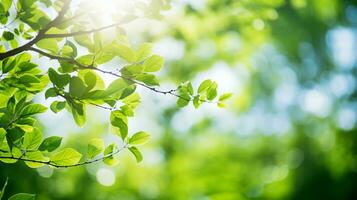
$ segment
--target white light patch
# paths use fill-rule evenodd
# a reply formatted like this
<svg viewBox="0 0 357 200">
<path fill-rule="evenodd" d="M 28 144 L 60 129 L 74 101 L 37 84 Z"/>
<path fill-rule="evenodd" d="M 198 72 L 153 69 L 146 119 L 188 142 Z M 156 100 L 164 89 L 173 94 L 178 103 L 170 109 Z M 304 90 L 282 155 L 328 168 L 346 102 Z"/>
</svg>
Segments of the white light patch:
<svg viewBox="0 0 357 200">
<path fill-rule="evenodd" d="M 281 84 L 278 86 L 274 92 L 274 103 L 277 108 L 282 110 L 295 103 L 297 90 L 298 90 L 294 84 L 290 83 L 285 83 L 287 84 Z"/>
<path fill-rule="evenodd" d="M 76 5 L 80 11 L 80 12 L 89 14 L 95 23 L 96 24 L 101 23 L 99 24 L 105 25 L 110 24 L 116 22 L 116 20 L 112 17 L 118 18 L 118 16 L 123 16 L 128 14 L 132 14 L 139 15 L 136 11 L 134 6 L 134 2 L 141 2 L 141 0 L 130 0 L 132 1 L 124 0 L 79 0 Z"/>
<path fill-rule="evenodd" d="M 349 68 L 353 67 L 356 61 L 357 53 L 357 39 L 353 30 L 346 28 L 337 28 L 333 30 L 332 30 L 327 33 L 326 41 L 332 52 L 334 60 L 335 60 L 336 64 L 344 68 Z"/>
<path fill-rule="evenodd" d="M 260 31 L 264 29 L 265 25 L 264 21 L 260 19 L 255 19 L 253 22 L 253 26 L 256 30 Z"/>
<path fill-rule="evenodd" d="M 44 167 L 37 168 L 37 171 L 39 175 L 45 178 L 49 178 L 51 177 L 53 173 L 53 169 L 47 166 L 42 166 Z"/>
<path fill-rule="evenodd" d="M 191 6 L 195 9 L 199 10 L 203 10 L 206 6 L 206 1 L 204 0 L 193 0 L 195 1 L 189 0 L 179 0 L 181 1 L 177 1 L 183 3 L 183 4 L 187 4 Z"/>
<path fill-rule="evenodd" d="M 115 5 L 117 5 L 116 1 L 117 2 L 119 1 L 111 0 L 103 0 L 97 1 L 99 0 L 93 0 L 95 1 L 90 1 L 90 4 L 92 4 L 96 7 L 95 8 L 103 12 L 104 14 L 105 12 L 109 14 L 111 13 L 114 13 L 116 8 Z"/>
<path fill-rule="evenodd" d="M 222 93 L 223 92 L 233 92 L 233 93 L 240 89 L 243 85 L 244 79 L 242 76 L 241 78 L 239 72 L 237 72 L 230 67 L 227 63 L 220 61 L 219 61 L 213 65 L 212 68 L 207 71 L 202 72 L 198 74 L 192 82 L 193 82 L 193 84 L 198 86 L 200 83 L 206 79 L 210 79 L 215 81 L 217 82 L 219 86 L 218 90 Z M 244 73 L 244 71 L 241 72 Z M 245 69 L 240 69 L 243 70 Z"/>
<path fill-rule="evenodd" d="M 314 114 L 320 117 L 326 117 L 330 113 L 331 107 L 331 101 L 327 94 L 323 93 L 323 92 L 316 89 L 314 89 L 306 92 L 303 99 L 302 103 L 301 107 L 302 105 L 303 110 Z"/>
<path fill-rule="evenodd" d="M 100 168 L 97 172 L 96 176 L 97 180 L 101 185 L 106 186 L 112 186 L 115 182 L 115 175 L 113 171 L 109 169 L 105 168 Z"/>
<path fill-rule="evenodd" d="M 181 59 L 183 56 L 185 52 L 185 43 L 181 41 L 168 37 L 169 38 L 164 38 L 156 42 L 155 41 L 155 45 L 153 49 L 154 52 L 166 58 L 164 59 L 170 60 L 174 60 Z"/>
<path fill-rule="evenodd" d="M 134 1 L 120 0 L 81 0 L 78 2 L 83 3 L 84 3 L 89 6 L 96 9 L 96 11 L 100 12 L 104 14 L 110 14 L 108 15 L 114 14 L 119 11 L 124 11 L 128 12 L 132 11 L 134 5 Z"/>
<path fill-rule="evenodd" d="M 355 88 L 355 81 L 352 75 L 337 74 L 332 77 L 329 83 L 329 86 L 333 94 L 337 96 L 338 97 L 352 93 Z"/>
<path fill-rule="evenodd" d="M 352 107 L 348 108 L 344 108 L 340 110 L 338 114 L 338 118 L 337 121 L 340 128 L 344 130 L 349 130 L 353 129 L 354 126 L 356 122 L 356 114 Z"/>
</svg>

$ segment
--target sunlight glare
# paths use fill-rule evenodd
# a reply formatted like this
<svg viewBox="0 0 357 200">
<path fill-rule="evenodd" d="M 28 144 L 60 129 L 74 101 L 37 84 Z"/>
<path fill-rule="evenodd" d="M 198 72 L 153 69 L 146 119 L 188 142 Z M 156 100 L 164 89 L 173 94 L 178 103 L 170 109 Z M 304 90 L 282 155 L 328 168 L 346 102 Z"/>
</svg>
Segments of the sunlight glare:
<svg viewBox="0 0 357 200">
<path fill-rule="evenodd" d="M 85 5 L 85 12 L 92 13 L 96 16 L 99 21 L 104 24 L 112 23 L 115 21 L 113 17 L 126 14 L 133 14 L 134 5 L 133 7 L 133 1 L 123 0 L 79 0 L 80 4 Z"/>
</svg>

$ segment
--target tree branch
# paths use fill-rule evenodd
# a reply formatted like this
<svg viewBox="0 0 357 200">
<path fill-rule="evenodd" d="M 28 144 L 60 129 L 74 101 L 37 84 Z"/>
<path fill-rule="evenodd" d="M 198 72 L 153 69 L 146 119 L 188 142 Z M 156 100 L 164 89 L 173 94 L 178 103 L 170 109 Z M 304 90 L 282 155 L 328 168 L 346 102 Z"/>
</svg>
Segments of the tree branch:
<svg viewBox="0 0 357 200">
<path fill-rule="evenodd" d="M 115 110 L 115 107 L 111 108 L 113 107 L 108 107 L 100 105 L 95 103 L 89 102 L 83 102 L 82 100 L 76 99 L 74 99 L 81 102 L 82 103 L 87 103 L 94 106 L 107 110 L 111 110 L 109 111 Z M 60 93 L 57 93 L 57 95 L 62 97 L 63 98 L 67 101 L 68 101 L 68 97 L 67 97 L 64 95 Z"/>
<path fill-rule="evenodd" d="M 54 163 L 50 161 L 48 161 L 34 160 L 21 157 L 18 158 L 13 156 L 0 156 L 0 159 L 7 159 L 23 161 L 28 162 L 38 163 L 54 167 L 59 168 L 67 168 L 80 166 L 89 164 L 101 161 L 105 159 L 113 156 L 119 153 L 123 150 L 128 147 L 126 143 L 125 145 L 113 152 L 104 156 L 94 159 L 77 163 L 78 164 L 66 165 L 59 165 Z"/>
<path fill-rule="evenodd" d="M 98 71 L 105 74 L 110 74 L 110 75 L 130 81 L 136 84 L 146 88 L 157 93 L 168 95 L 171 95 L 184 100 L 188 101 L 192 101 L 194 99 L 188 99 L 180 95 L 175 93 L 177 91 L 176 89 L 172 89 L 167 91 L 163 91 L 158 89 L 157 88 L 146 85 L 131 78 L 120 75 L 113 72 L 102 70 L 102 69 L 91 66 L 87 66 L 80 63 L 74 59 L 72 58 L 59 56 L 50 54 L 39 49 L 30 46 L 29 50 L 36 52 L 51 59 L 60 60 L 66 61 L 71 63 L 77 65 L 79 69 L 88 69 Z M 209 101 L 204 101 L 207 102 Z M 211 103 L 213 102 L 208 102 Z"/>
<path fill-rule="evenodd" d="M 76 36 L 81 35 L 89 34 L 102 31 L 103 30 L 111 28 L 118 26 L 124 22 L 118 22 L 113 24 L 112 24 L 99 28 L 85 31 L 81 31 L 69 33 L 57 34 L 48 34 L 44 35 L 44 38 L 63 38 Z"/>
<path fill-rule="evenodd" d="M 57 17 L 47 24 L 44 28 L 40 30 L 35 38 L 27 43 L 21 46 L 3 53 L 0 53 L 0 60 L 2 60 L 11 56 L 13 56 L 17 54 L 27 50 L 36 43 L 42 39 L 44 39 L 45 33 L 51 28 L 57 25 L 62 19 L 69 8 L 70 2 L 72 0 L 64 0 L 64 4 L 62 8 L 59 12 L 57 16 Z"/>
<path fill-rule="evenodd" d="M 68 19 L 64 19 L 59 23 L 57 24 L 60 25 L 61 25 L 70 21 L 87 13 L 85 12 L 81 12 L 83 13 L 80 13 L 71 17 L 67 18 Z"/>
</svg>

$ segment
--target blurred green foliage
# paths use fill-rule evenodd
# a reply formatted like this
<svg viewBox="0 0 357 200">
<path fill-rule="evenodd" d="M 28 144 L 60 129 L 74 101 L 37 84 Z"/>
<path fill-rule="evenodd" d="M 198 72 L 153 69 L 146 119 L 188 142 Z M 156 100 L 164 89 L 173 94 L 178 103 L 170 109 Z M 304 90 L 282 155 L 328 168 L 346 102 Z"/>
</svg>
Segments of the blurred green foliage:
<svg viewBox="0 0 357 200">
<path fill-rule="evenodd" d="M 357 27 L 357 3 L 351 0 L 332 0 L 328 1 L 312 0 L 205 0 L 199 1 L 172 1 L 173 17 L 162 18 L 166 28 L 159 34 L 145 33 L 146 38 L 161 43 L 169 41 L 164 47 L 173 47 L 173 55 L 167 53 L 167 69 L 162 76 L 169 81 L 178 82 L 197 77 L 207 71 L 224 68 L 222 81 L 232 76 L 240 82 L 232 86 L 236 94 L 227 109 L 216 114 L 203 115 L 196 119 L 191 110 L 180 111 L 173 106 L 158 106 L 154 114 L 149 115 L 160 127 L 153 140 L 142 149 L 145 160 L 138 165 L 128 153 L 122 154 L 118 167 L 108 168 L 98 164 L 63 170 L 54 170 L 45 167 L 35 170 L 26 168 L 24 164 L 7 165 L 0 163 L 0 181 L 10 178 L 5 196 L 20 192 L 37 193 L 39 200 L 54 199 L 58 200 L 71 199 L 195 199 L 202 200 L 271 199 L 355 199 L 357 195 L 357 142 L 356 119 Z M 83 149 L 89 141 L 85 140 L 108 130 L 106 126 L 94 120 L 89 127 L 75 134 L 68 135 L 67 145 Z M 192 118 L 183 120 L 185 111 Z M 186 120 L 194 122 L 190 127 Z M 111 176 L 115 176 L 115 182 L 111 181 Z M 182 131 L 177 126 L 186 128 Z"/>
</svg>

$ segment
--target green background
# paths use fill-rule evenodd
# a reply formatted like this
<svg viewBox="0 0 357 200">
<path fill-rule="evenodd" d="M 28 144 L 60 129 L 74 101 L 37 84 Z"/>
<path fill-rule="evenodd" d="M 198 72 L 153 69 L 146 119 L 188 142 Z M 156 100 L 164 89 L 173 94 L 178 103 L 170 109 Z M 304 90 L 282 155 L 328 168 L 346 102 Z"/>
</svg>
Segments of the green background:
<svg viewBox="0 0 357 200">
<path fill-rule="evenodd" d="M 127 151 L 120 155 L 120 164 L 114 167 L 107 167 L 100 163 L 76 168 L 56 170 L 45 167 L 36 170 L 27 168 L 24 163 L 8 164 L 0 163 L 0 182 L 10 177 L 5 197 L 21 192 L 36 193 L 39 200 L 90 199 L 195 199 L 202 200 L 276 199 L 357 199 L 357 134 L 356 130 L 357 16 L 357 2 L 352 0 L 240 0 L 172 1 L 172 8 L 165 12 L 162 21 L 149 21 L 150 26 L 136 31 L 145 21 L 127 27 L 130 39 L 135 42 L 149 41 L 154 43 L 156 52 L 166 57 L 166 65 L 160 76 L 167 85 L 193 79 L 193 84 L 210 77 L 218 82 L 220 91 L 235 94 L 224 110 L 208 104 L 195 111 L 192 106 L 180 110 L 176 108 L 174 98 L 142 90 L 143 96 L 137 117 L 131 122 L 134 128 L 148 130 L 152 135 L 152 140 L 141 148 L 144 155 L 144 161 L 138 165 Z M 107 121 L 108 114 L 93 107 L 89 113 L 87 125 L 82 129 L 77 128 L 68 113 L 56 115 L 50 113 L 39 117 L 43 123 L 44 134 L 66 136 L 65 146 L 84 150 L 90 138 L 104 134 L 110 140 Z M 115 176 L 115 182 L 110 186 L 103 185 L 103 175 Z"/>
</svg>

